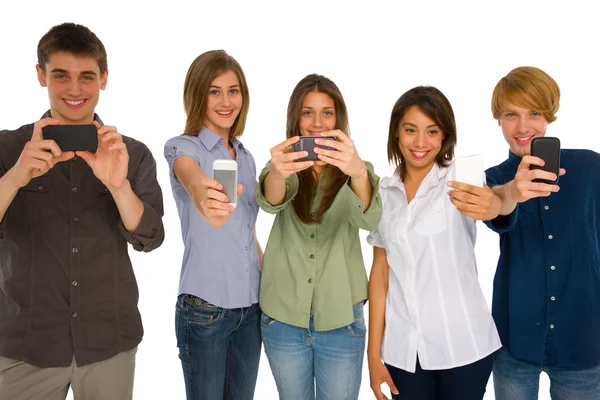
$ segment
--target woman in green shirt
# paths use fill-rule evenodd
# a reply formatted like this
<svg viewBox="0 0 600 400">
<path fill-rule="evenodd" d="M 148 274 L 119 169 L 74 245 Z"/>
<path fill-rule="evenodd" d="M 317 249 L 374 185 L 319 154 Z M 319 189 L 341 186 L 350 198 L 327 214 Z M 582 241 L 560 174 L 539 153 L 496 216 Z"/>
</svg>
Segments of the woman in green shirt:
<svg viewBox="0 0 600 400">
<path fill-rule="evenodd" d="M 255 193 L 258 204 L 265 211 L 276 215 L 264 256 L 259 300 L 262 310 L 261 327 L 264 346 L 281 399 L 357 399 L 360 387 L 366 330 L 362 307 L 367 298 L 367 277 L 362 256 L 358 229 L 374 229 L 381 217 L 382 208 L 378 193 L 379 178 L 374 174 L 372 165 L 361 160 L 352 141 L 348 135 L 349 129 L 346 105 L 338 88 L 332 81 L 322 76 L 312 74 L 299 81 L 291 96 L 287 114 L 286 140 L 271 149 L 271 160 L 261 173 Z M 336 141 L 317 139 L 316 144 L 326 145 L 332 149 L 316 148 L 319 161 L 297 161 L 309 155 L 304 151 L 290 152 L 301 136 L 334 136 Z"/>
</svg>

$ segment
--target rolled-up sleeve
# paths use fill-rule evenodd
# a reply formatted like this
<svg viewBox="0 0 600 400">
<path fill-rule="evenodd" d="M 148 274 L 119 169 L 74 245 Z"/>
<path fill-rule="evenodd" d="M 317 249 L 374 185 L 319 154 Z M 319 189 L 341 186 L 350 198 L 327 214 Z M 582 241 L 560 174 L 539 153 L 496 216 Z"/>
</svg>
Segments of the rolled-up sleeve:
<svg viewBox="0 0 600 400">
<path fill-rule="evenodd" d="M 198 144 L 193 140 L 198 138 L 183 135 L 185 136 L 181 136 L 175 137 L 167 141 L 164 147 L 164 156 L 169 166 L 169 174 L 178 182 L 179 182 L 174 172 L 174 164 L 177 159 L 182 156 L 189 156 L 196 160 L 202 169 L 205 170 L 200 155 L 201 154 L 198 150 Z"/>
<path fill-rule="evenodd" d="M 131 183 L 132 189 L 143 204 L 144 210 L 139 224 L 134 232 L 128 232 L 121 220 L 119 226 L 121 232 L 124 238 L 132 245 L 135 250 L 147 252 L 151 251 L 159 247 L 162 243 L 164 239 L 164 229 L 162 218 L 164 213 L 162 192 L 157 180 L 156 167 L 156 163 L 151 153 L 147 147 L 143 146 L 142 153 L 138 164 L 136 172 Z"/>
<path fill-rule="evenodd" d="M 296 195 L 298 191 L 299 183 L 298 177 L 295 173 L 289 176 L 286 180 L 286 192 L 284 202 L 278 205 L 272 205 L 264 198 L 264 181 L 271 169 L 271 164 L 270 162 L 262 169 L 255 191 L 255 198 L 259 207 L 264 211 L 271 214 L 276 214 L 287 207 L 291 201 Z"/>
<path fill-rule="evenodd" d="M 369 207 L 365 212 L 363 203 L 360 199 L 352 190 L 349 183 L 343 186 L 341 190 L 349 192 L 345 194 L 348 199 L 348 203 L 350 223 L 357 228 L 367 230 L 371 230 L 379 224 L 382 214 L 382 205 L 379 190 L 379 178 L 374 172 L 373 164 L 366 162 L 368 178 L 372 188 L 372 193 Z"/>
</svg>

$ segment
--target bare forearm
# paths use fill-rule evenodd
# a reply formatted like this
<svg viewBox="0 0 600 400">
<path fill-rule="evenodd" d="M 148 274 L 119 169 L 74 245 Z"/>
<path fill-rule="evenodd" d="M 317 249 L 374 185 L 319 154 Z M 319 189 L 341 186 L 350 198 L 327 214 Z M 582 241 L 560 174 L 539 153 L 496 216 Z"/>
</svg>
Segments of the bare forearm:
<svg viewBox="0 0 600 400">
<path fill-rule="evenodd" d="M 14 199 L 19 189 L 19 187 L 13 183 L 11 178 L 12 170 L 10 170 L 0 178 L 0 221 L 2 221 L 7 210 L 10 205 Z"/>
<path fill-rule="evenodd" d="M 131 188 L 130 182 L 127 179 L 120 189 L 109 188 L 117 206 L 124 225 L 128 232 L 134 232 L 140 223 L 144 210 L 144 205 Z"/>
<path fill-rule="evenodd" d="M 282 204 L 284 202 L 286 195 L 286 183 L 285 179 L 281 179 L 274 177 L 272 173 L 269 172 L 263 182 L 264 196 L 268 203 L 274 206 Z"/>
<path fill-rule="evenodd" d="M 508 215 L 512 213 L 515 209 L 517 205 L 517 202 L 511 199 L 510 195 L 514 181 L 511 181 L 503 185 L 493 187 L 492 190 L 500 199 L 502 201 L 502 205 L 500 210 L 499 215 Z"/>
<path fill-rule="evenodd" d="M 385 316 L 386 300 L 388 288 L 388 283 L 383 274 L 377 272 L 371 274 L 369 282 L 369 323 L 368 346 L 367 353 L 370 358 L 372 357 L 377 359 L 381 359 L 381 348 L 382 340 L 385 324 Z"/>
<path fill-rule="evenodd" d="M 350 185 L 352 190 L 361 201 L 363 203 L 365 212 L 369 208 L 372 196 L 373 189 L 366 173 L 365 172 L 365 176 L 360 178 L 351 178 Z"/>
</svg>

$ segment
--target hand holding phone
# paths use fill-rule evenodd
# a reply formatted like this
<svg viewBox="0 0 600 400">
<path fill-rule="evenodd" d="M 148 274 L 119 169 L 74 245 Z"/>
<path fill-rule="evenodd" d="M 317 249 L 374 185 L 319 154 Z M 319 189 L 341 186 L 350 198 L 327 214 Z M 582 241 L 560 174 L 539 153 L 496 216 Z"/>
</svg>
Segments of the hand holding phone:
<svg viewBox="0 0 600 400">
<path fill-rule="evenodd" d="M 531 156 L 538 157 L 544 161 L 544 166 L 532 165 L 531 164 L 530 169 L 541 169 L 556 174 L 556 180 L 540 179 L 533 179 L 532 182 L 537 182 L 551 184 L 557 184 L 560 170 L 560 140 L 555 137 L 535 137 L 531 143 Z"/>
<path fill-rule="evenodd" d="M 236 208 L 237 202 L 237 196 L 238 166 L 236 160 L 230 160 L 218 159 L 213 161 L 213 171 L 212 178 L 220 183 L 223 187 L 222 191 L 229 199 L 229 204 Z"/>
<path fill-rule="evenodd" d="M 53 140 L 59 147 L 63 151 L 87 151 L 93 154 L 96 153 L 98 146 L 98 134 L 96 126 L 91 124 L 89 125 L 49 125 L 42 128 L 42 134 L 44 139 L 49 140 Z"/>
<path fill-rule="evenodd" d="M 320 160 L 318 156 L 314 151 L 315 147 L 322 148 L 326 150 L 331 150 L 335 151 L 335 149 L 331 147 L 320 145 L 316 145 L 315 142 L 316 139 L 329 140 L 337 140 L 332 136 L 300 136 L 299 141 L 293 144 L 292 151 L 295 152 L 305 151 L 308 152 L 308 156 L 295 160 L 298 161 L 318 161 Z"/>
</svg>

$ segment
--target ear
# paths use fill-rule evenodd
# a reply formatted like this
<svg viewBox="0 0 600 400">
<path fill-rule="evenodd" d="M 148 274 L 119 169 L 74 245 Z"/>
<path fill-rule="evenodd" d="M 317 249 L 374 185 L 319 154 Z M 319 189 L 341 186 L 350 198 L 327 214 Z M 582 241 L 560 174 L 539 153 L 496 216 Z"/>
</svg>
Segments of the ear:
<svg viewBox="0 0 600 400">
<path fill-rule="evenodd" d="M 36 69 L 38 80 L 42 88 L 43 87 L 47 87 L 46 77 L 44 72 L 42 69 L 39 65 L 36 65 Z"/>
<path fill-rule="evenodd" d="M 108 74 L 109 72 L 107 68 L 106 70 L 102 77 L 101 78 L 101 83 L 100 88 L 101 90 L 105 90 L 107 84 Z"/>
<path fill-rule="evenodd" d="M 497 123 L 498 121 L 498 126 L 501 126 L 501 122 L 498 118 Z"/>
</svg>

